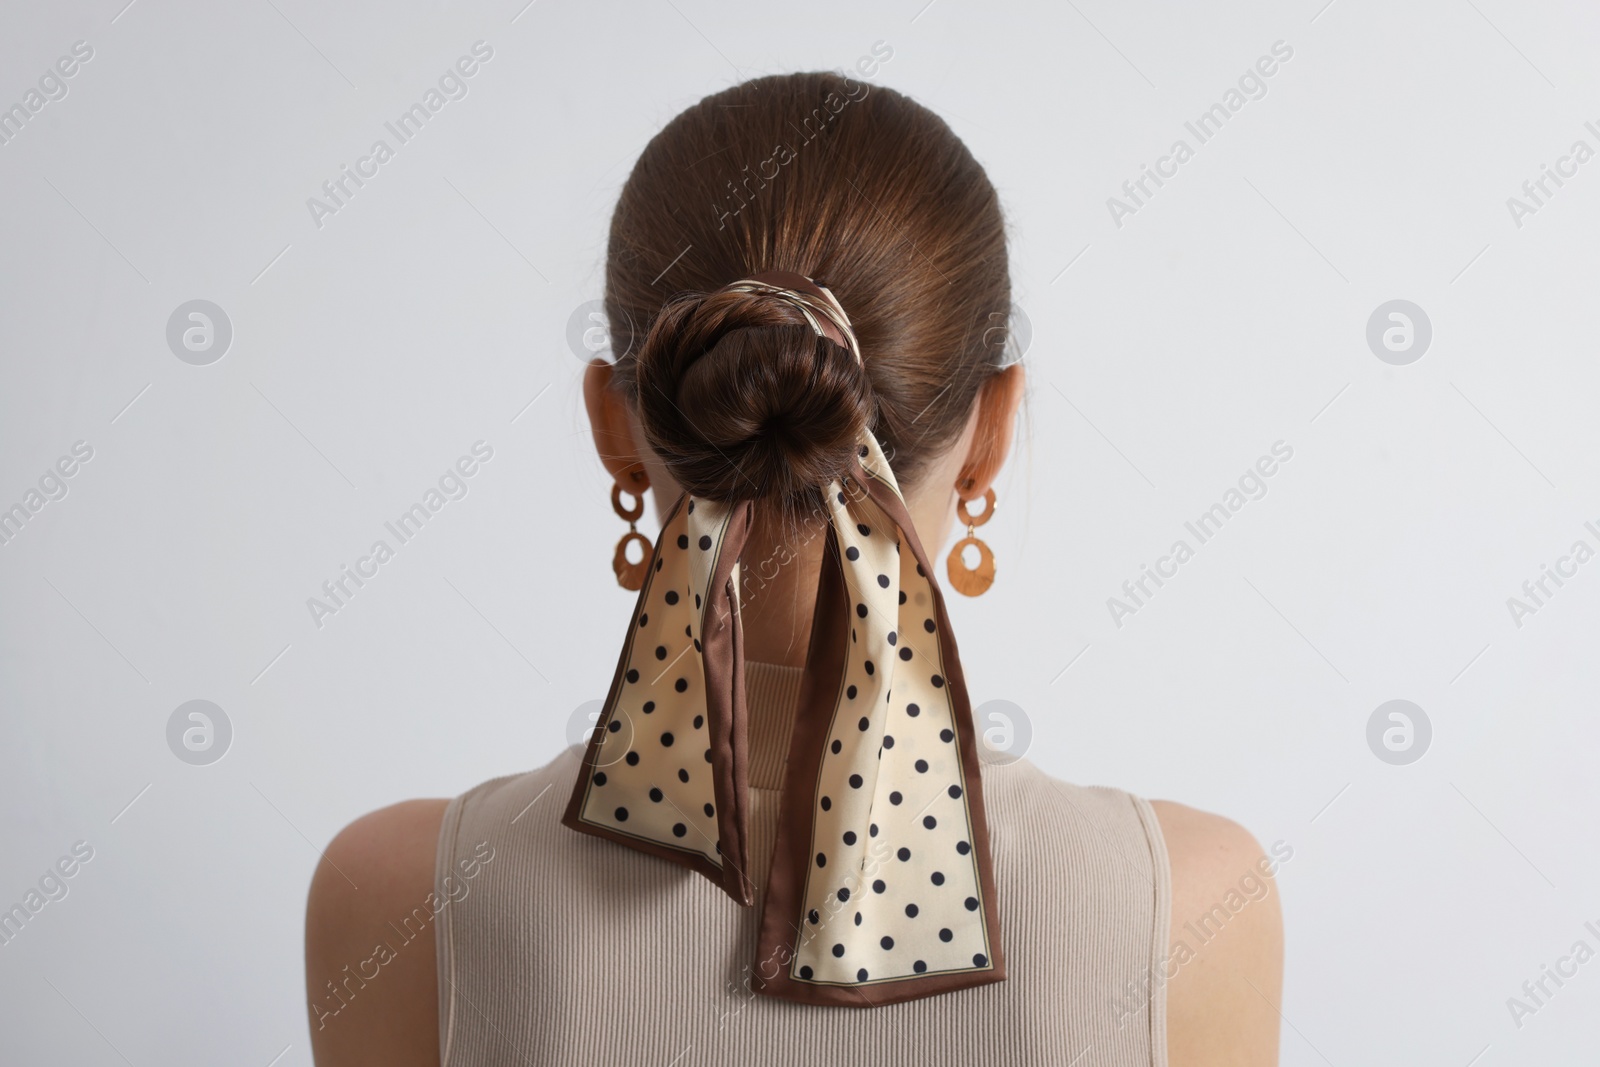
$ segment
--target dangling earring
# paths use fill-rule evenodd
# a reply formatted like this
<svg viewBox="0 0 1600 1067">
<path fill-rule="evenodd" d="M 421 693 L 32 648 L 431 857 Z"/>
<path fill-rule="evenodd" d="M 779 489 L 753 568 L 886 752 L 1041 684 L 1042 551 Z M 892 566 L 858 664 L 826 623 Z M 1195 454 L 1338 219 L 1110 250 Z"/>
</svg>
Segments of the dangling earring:
<svg viewBox="0 0 1600 1067">
<path fill-rule="evenodd" d="M 620 482 L 614 483 L 611 492 L 611 503 L 617 515 L 629 523 L 629 529 L 621 538 L 617 544 L 613 560 L 613 569 L 619 585 L 626 589 L 636 591 L 642 587 L 649 568 L 652 551 L 652 543 L 636 530 L 636 522 L 644 512 L 643 492 L 649 487 L 648 477 L 642 467 L 635 467 L 628 473 L 634 484 L 634 489 L 625 490 Z M 641 547 L 641 558 L 636 563 L 627 558 L 628 547 L 636 541 Z M 624 509 L 621 497 L 626 492 L 635 499 L 632 506 Z"/>
<path fill-rule="evenodd" d="M 947 559 L 947 571 L 951 587 L 965 596 L 976 597 L 987 591 L 994 582 L 996 570 L 994 556 L 987 544 L 975 536 L 975 528 L 988 522 L 994 512 L 996 495 L 991 487 L 984 495 L 985 509 L 979 517 L 973 517 L 968 508 L 969 498 L 961 497 L 958 504 L 958 515 L 967 526 L 967 536 L 956 543 Z M 977 547 L 980 557 L 978 565 L 969 569 L 962 554 L 968 545 Z"/>
</svg>

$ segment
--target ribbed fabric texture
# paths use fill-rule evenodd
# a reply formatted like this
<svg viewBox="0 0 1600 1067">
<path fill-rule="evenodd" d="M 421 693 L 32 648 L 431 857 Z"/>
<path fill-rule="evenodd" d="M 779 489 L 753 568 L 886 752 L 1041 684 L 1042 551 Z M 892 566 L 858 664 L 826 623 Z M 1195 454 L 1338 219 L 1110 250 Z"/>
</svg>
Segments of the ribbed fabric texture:
<svg viewBox="0 0 1600 1067">
<path fill-rule="evenodd" d="M 745 682 L 747 706 L 748 750 L 749 754 L 748 783 L 751 789 L 780 790 L 794 721 L 798 706 L 803 673 L 801 669 L 747 661 Z M 770 854 L 772 839 L 768 837 L 762 858 Z"/>
<path fill-rule="evenodd" d="M 683 1067 L 693 1064 L 1070 1064 L 1074 1067 L 1165 1067 L 1165 995 L 1160 976 L 1169 923 L 1170 887 L 1164 842 L 1148 802 L 1118 790 L 1061 783 L 1025 761 L 983 765 L 982 774 L 1009 978 L 1001 983 L 874 1009 L 813 1007 L 761 996 L 748 988 L 760 908 L 741 908 L 700 874 L 561 826 L 560 815 L 580 766 L 583 748 L 575 745 L 540 770 L 487 782 L 451 801 L 441 833 L 435 882 L 445 905 L 437 920 L 442 1062 L 447 1067 L 518 1064 L 615 1063 Z M 776 829 L 782 775 L 802 669 L 746 662 L 752 878 L 763 893 Z"/>
</svg>

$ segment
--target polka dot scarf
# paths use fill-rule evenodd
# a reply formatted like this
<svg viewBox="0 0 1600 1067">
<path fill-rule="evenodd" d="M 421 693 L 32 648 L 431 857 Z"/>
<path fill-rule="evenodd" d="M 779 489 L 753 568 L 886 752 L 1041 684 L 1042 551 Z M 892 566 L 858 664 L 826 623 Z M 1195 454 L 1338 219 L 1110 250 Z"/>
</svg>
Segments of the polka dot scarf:
<svg viewBox="0 0 1600 1067">
<path fill-rule="evenodd" d="M 863 1007 L 900 1002 L 1004 979 L 1004 965 L 970 705 L 943 601 L 889 464 L 869 430 L 849 474 L 820 489 L 829 517 L 811 643 L 784 777 L 780 821 L 750 982 L 761 993 L 803 1003 Z M 706 876 L 741 905 L 753 905 L 747 833 L 747 728 L 739 602 L 739 561 L 752 523 L 752 507 L 685 496 L 664 522 L 609 693 L 565 814 L 565 825 L 684 865 Z M 769 271 L 736 284 L 792 301 L 820 334 L 860 355 L 850 323 L 830 293 L 803 276 Z"/>
</svg>

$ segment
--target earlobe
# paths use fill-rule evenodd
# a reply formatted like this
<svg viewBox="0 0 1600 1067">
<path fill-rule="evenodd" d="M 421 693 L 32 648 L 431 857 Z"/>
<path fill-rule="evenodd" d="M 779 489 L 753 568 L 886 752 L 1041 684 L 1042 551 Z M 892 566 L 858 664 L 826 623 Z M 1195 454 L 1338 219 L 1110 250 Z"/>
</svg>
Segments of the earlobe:
<svg viewBox="0 0 1600 1067">
<path fill-rule="evenodd" d="M 638 447 L 634 439 L 628 415 L 626 399 L 613 386 L 614 366 L 601 359 L 596 359 L 587 366 L 584 378 L 584 399 L 594 442 L 601 460 L 611 477 L 628 492 L 637 494 L 648 486 Z"/>
</svg>

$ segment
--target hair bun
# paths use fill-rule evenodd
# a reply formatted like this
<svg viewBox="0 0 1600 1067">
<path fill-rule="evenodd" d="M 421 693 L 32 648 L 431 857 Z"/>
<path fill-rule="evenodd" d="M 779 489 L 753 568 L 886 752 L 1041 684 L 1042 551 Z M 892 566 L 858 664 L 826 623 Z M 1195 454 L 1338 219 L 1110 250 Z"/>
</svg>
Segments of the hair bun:
<svg viewBox="0 0 1600 1067">
<path fill-rule="evenodd" d="M 636 377 L 639 412 L 648 442 L 665 463 L 674 479 L 693 496 L 723 501 L 768 500 L 792 508 L 806 492 L 849 471 L 862 432 L 874 422 L 875 402 L 865 371 L 851 351 L 816 333 L 795 305 L 771 293 L 720 291 L 705 295 L 689 295 L 670 302 L 656 318 L 637 355 Z"/>
</svg>

